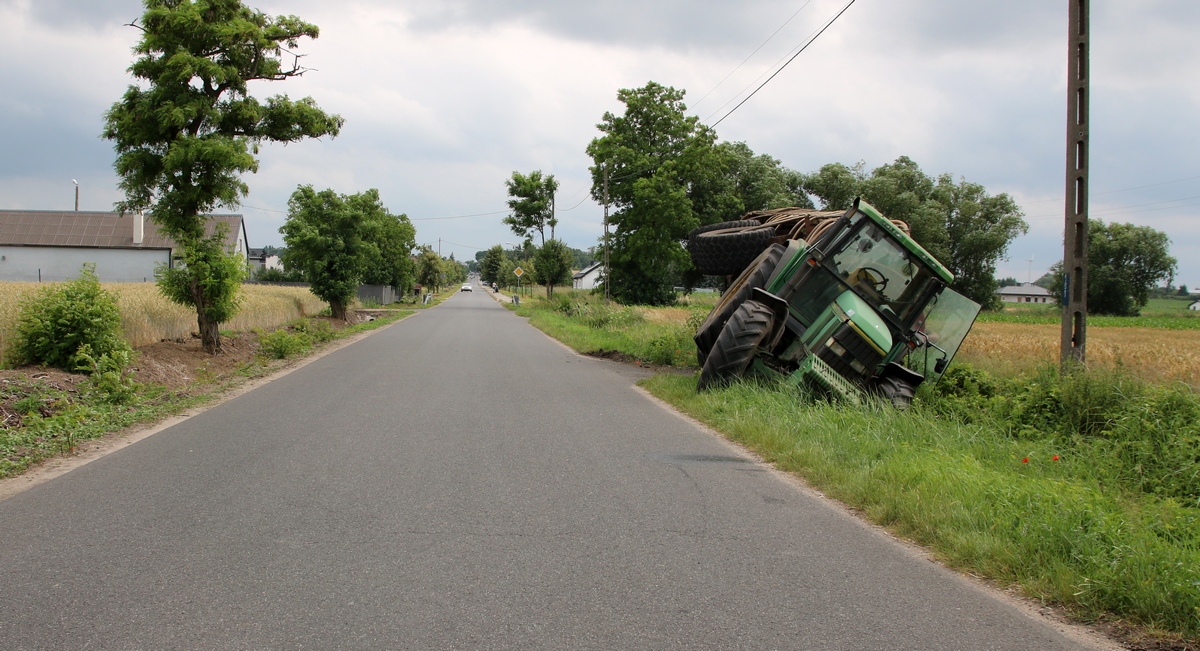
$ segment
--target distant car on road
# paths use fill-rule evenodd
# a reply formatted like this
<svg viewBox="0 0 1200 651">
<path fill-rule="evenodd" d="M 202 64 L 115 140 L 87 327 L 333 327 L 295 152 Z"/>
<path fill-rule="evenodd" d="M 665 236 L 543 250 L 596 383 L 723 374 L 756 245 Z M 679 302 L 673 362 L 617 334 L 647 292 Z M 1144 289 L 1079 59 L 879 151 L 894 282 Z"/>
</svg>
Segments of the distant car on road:
<svg viewBox="0 0 1200 651">
<path fill-rule="evenodd" d="M 461 291 L 467 292 L 471 292 L 472 290 L 472 285 L 468 283 L 464 283 L 462 286 Z"/>
</svg>

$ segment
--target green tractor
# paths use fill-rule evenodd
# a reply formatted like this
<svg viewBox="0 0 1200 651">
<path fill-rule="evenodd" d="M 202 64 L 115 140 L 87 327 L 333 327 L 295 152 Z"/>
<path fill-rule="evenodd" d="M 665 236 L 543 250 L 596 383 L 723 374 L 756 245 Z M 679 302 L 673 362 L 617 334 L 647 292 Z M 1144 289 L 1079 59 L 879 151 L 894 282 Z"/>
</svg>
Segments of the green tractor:
<svg viewBox="0 0 1200 651">
<path fill-rule="evenodd" d="M 870 394 L 880 395 L 898 407 L 908 407 L 919 384 L 939 380 L 973 324 L 981 306 L 949 288 L 954 276 L 906 233 L 908 225 L 888 220 L 865 201 L 857 200 L 845 214 L 790 209 L 752 213 L 741 220 L 694 231 L 688 244 L 695 264 L 704 273 L 758 253 L 731 284 L 694 337 L 702 369 L 698 387 L 701 391 L 748 374 L 775 377 L 855 402 Z"/>
</svg>

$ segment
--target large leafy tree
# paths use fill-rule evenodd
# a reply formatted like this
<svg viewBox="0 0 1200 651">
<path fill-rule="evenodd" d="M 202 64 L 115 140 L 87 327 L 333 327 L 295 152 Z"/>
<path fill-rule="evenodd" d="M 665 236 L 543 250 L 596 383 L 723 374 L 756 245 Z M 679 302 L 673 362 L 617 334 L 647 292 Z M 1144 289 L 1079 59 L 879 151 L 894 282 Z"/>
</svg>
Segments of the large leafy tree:
<svg viewBox="0 0 1200 651">
<path fill-rule="evenodd" d="M 262 142 L 294 142 L 304 138 L 338 134 L 343 118 L 323 112 L 310 97 L 293 102 L 285 95 L 272 96 L 264 103 L 249 95 L 248 84 L 253 81 L 282 81 L 306 72 L 293 53 L 302 37 L 317 38 L 319 28 L 294 16 L 271 17 L 243 5 L 240 0 L 145 0 L 146 10 L 139 24 L 143 36 L 134 49 L 137 58 L 128 71 L 138 80 L 105 115 L 104 137 L 115 142 L 116 168 L 125 199 L 116 205 L 121 212 L 144 211 L 182 247 L 184 260 L 194 265 L 182 295 L 195 309 L 204 350 L 215 353 L 220 347 L 218 318 L 228 318 L 236 308 L 235 278 L 208 276 L 205 270 L 227 267 L 213 256 L 228 254 L 214 236 L 206 236 L 206 214 L 219 206 L 234 208 L 249 191 L 240 174 L 258 170 L 257 151 Z"/>
<path fill-rule="evenodd" d="M 604 200 L 604 172 L 608 171 L 608 195 L 615 210 L 609 218 L 615 230 L 610 245 L 610 266 L 605 275 L 613 296 L 624 303 L 668 304 L 674 301 L 673 282 L 691 263 L 680 242 L 701 222 L 696 206 L 719 213 L 738 209 L 730 202 L 720 203 L 720 192 L 713 192 L 713 176 L 720 173 L 720 159 L 715 152 L 715 133 L 693 116 L 685 116 L 684 91 L 650 82 L 642 88 L 619 90 L 618 99 L 626 106 L 622 116 L 607 111 L 597 126 L 603 135 L 591 141 L 586 152 L 592 157 L 593 199 Z"/>
<path fill-rule="evenodd" d="M 347 307 L 355 296 L 369 262 L 379 256 L 378 242 L 384 226 L 390 216 L 380 202 L 377 190 L 372 189 L 352 196 L 340 195 L 330 189 L 316 192 L 311 185 L 298 187 L 289 200 L 289 216 L 280 230 L 287 248 L 284 260 L 289 268 L 301 270 L 313 293 L 329 303 L 333 318 L 347 320 Z"/>
<path fill-rule="evenodd" d="M 534 261 L 537 282 L 546 287 L 547 297 L 551 297 L 553 293 L 553 285 L 558 284 L 563 284 L 571 280 L 571 267 L 574 257 L 570 249 L 560 240 L 553 239 L 548 241 L 539 249 Z"/>
<path fill-rule="evenodd" d="M 892 163 L 877 168 L 867 175 L 861 163 L 851 167 L 839 163 L 827 164 L 803 180 L 803 189 L 820 199 L 823 209 L 847 209 L 855 197 L 861 196 L 890 218 L 909 223 L 913 238 L 944 264 L 955 276 L 954 289 L 986 307 L 998 307 L 997 286 L 994 276 L 997 262 L 1005 256 L 1009 245 L 1014 238 L 1028 229 L 1021 210 L 1007 194 L 989 195 L 983 186 L 963 179 L 956 182 L 951 174 L 943 174 L 935 179 L 928 176 L 909 157 L 901 157 Z"/>
<path fill-rule="evenodd" d="M 1170 241 L 1167 235 L 1150 227 L 1116 223 L 1105 224 L 1099 220 L 1089 220 L 1088 247 L 1087 299 L 1088 311 L 1096 314 L 1126 316 L 1136 316 L 1148 302 L 1152 289 L 1161 281 L 1172 282 L 1178 261 L 1169 254 Z M 1061 261 L 1051 268 L 1051 291 L 1060 301 L 1063 279 Z"/>
<path fill-rule="evenodd" d="M 546 244 L 545 229 L 549 226 L 552 240 L 557 222 L 555 214 L 555 194 L 559 186 L 553 175 L 543 175 L 540 170 L 536 170 L 527 175 L 514 171 L 511 177 L 506 183 L 509 199 L 507 203 L 512 213 L 503 220 L 519 238 L 530 240 L 535 232 L 539 235 L 541 244 Z"/>
<path fill-rule="evenodd" d="M 412 253 L 416 246 L 416 231 L 406 214 L 393 215 L 376 200 L 374 204 L 367 206 L 366 217 L 377 222 L 372 243 L 374 247 L 366 252 L 362 280 L 363 284 L 392 286 L 403 295 L 412 289 L 415 280 L 415 266 L 412 260 Z"/>
</svg>

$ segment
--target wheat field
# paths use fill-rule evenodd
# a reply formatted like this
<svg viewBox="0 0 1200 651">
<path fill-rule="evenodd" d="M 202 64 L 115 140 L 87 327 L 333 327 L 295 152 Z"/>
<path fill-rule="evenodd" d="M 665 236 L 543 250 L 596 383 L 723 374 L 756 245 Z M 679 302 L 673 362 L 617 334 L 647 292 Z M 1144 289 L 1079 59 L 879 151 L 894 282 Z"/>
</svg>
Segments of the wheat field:
<svg viewBox="0 0 1200 651">
<path fill-rule="evenodd" d="M 1146 381 L 1156 383 L 1180 382 L 1200 389 L 1200 330 L 1173 330 L 1158 328 L 1089 326 L 1087 330 L 1086 354 L 1088 367 L 1122 371 Z M 1056 325 L 976 322 L 956 359 L 996 374 L 1009 376 L 1028 372 L 1047 364 L 1057 364 L 1060 357 L 1060 327 Z"/>
<path fill-rule="evenodd" d="M 134 348 L 167 339 L 184 338 L 197 331 L 196 315 L 193 309 L 171 303 L 161 295 L 155 283 L 102 283 L 103 288 L 116 294 L 125 338 Z M 232 320 L 221 325 L 223 330 L 246 331 L 256 328 L 273 329 L 299 317 L 315 314 L 327 306 L 306 288 L 263 285 L 242 285 L 242 307 Z M 49 285 L 23 282 L 0 282 L 0 359 L 5 359 L 8 346 L 15 329 L 21 298 Z"/>
</svg>

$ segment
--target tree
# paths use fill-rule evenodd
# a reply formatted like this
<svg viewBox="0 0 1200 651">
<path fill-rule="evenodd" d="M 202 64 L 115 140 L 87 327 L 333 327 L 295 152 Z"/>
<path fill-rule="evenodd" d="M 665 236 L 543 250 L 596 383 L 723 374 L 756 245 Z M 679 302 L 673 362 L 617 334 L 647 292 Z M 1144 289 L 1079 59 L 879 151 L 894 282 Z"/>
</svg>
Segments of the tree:
<svg viewBox="0 0 1200 651">
<path fill-rule="evenodd" d="M 416 231 L 406 214 L 393 215 L 378 203 L 376 193 L 376 204 L 368 207 L 365 217 L 376 221 L 372 243 L 374 248 L 367 251 L 363 269 L 362 283 L 373 285 L 386 285 L 394 288 L 402 294 L 406 294 L 411 290 L 415 280 L 415 274 L 412 253 L 416 246 Z"/>
<path fill-rule="evenodd" d="M 442 259 L 442 285 L 447 286 L 464 282 L 467 277 L 467 267 L 463 264 L 455 260 L 453 253 L 448 258 Z"/>
<path fill-rule="evenodd" d="M 169 300 L 180 305 L 194 307 L 197 311 L 197 320 L 207 352 L 215 352 L 219 347 L 219 334 L 214 336 L 213 351 L 208 351 L 208 345 L 203 339 L 203 333 L 207 324 L 217 325 L 227 321 L 235 315 L 240 305 L 240 287 L 247 274 L 245 259 L 226 250 L 225 240 L 226 224 L 219 224 L 213 237 L 190 240 L 188 244 L 182 247 L 180 264 L 170 267 L 161 264 L 156 270 L 156 279 L 160 292 Z"/>
<path fill-rule="evenodd" d="M 618 99 L 626 106 L 623 116 L 606 112 L 597 128 L 604 134 L 590 142 L 586 152 L 592 157 L 593 199 L 604 201 L 604 172 L 608 170 L 608 195 L 615 210 L 608 221 L 616 228 L 610 244 L 610 265 L 605 274 L 613 296 L 624 303 L 667 304 L 674 302 L 673 281 L 692 265 L 680 242 L 701 222 L 692 199 L 709 199 L 700 206 L 706 210 L 720 210 L 712 192 L 714 168 L 719 172 L 720 160 L 714 147 L 715 133 L 693 116 L 684 115 L 683 91 L 651 82 L 639 89 L 620 89 Z"/>
<path fill-rule="evenodd" d="M 512 214 L 503 219 L 517 236 L 527 240 L 531 239 L 535 231 L 540 237 L 542 245 L 546 244 L 545 227 L 550 226 L 552 240 L 557 222 L 554 212 L 555 194 L 559 186 L 553 175 L 543 176 L 539 169 L 526 176 L 514 171 L 511 178 L 506 182 L 508 194 L 511 198 L 507 202 Z"/>
<path fill-rule="evenodd" d="M 962 179 L 956 183 L 952 175 L 944 174 L 934 179 L 925 174 L 913 160 L 903 156 L 892 163 L 875 169 L 869 176 L 864 173 L 862 162 L 851 168 L 839 163 L 825 165 L 819 171 L 804 178 L 803 188 L 821 200 L 824 209 L 837 210 L 848 208 L 855 197 L 861 196 L 889 218 L 904 221 L 910 225 L 912 237 L 950 270 L 956 276 L 952 288 L 985 307 L 994 308 L 999 305 L 995 272 L 997 262 L 1005 256 L 1009 245 L 1016 236 L 1029 230 L 1020 209 L 1007 194 L 989 195 L 983 186 Z"/>
<path fill-rule="evenodd" d="M 311 185 L 299 186 L 289 199 L 289 216 L 280 229 L 287 247 L 286 260 L 289 268 L 300 269 L 314 294 L 329 303 L 332 317 L 347 321 L 347 308 L 356 295 L 368 260 L 379 253 L 375 241 L 387 210 L 381 205 L 377 190 L 372 189 L 352 196 L 340 195 L 329 189 L 316 193 Z"/>
<path fill-rule="evenodd" d="M 540 284 L 545 285 L 547 290 L 547 297 L 551 297 L 553 293 L 553 285 L 558 284 L 563 284 L 571 280 L 571 265 L 573 258 L 571 251 L 564 243 L 558 240 L 551 239 L 540 248 L 534 261 L 535 265 L 536 281 Z"/>
<path fill-rule="evenodd" d="M 437 292 L 442 286 L 442 274 L 443 270 L 441 258 L 427 244 L 418 256 L 416 264 L 416 279 L 426 292 Z"/>
<path fill-rule="evenodd" d="M 1172 282 L 1178 261 L 1168 253 L 1170 241 L 1167 235 L 1150 227 L 1116 223 L 1105 225 L 1101 220 L 1089 220 L 1087 304 L 1089 313 L 1104 315 L 1136 316 L 1148 302 L 1151 290 L 1160 281 Z M 1061 303 L 1063 276 L 1061 260 L 1050 269 L 1053 279 L 1051 290 Z"/>
<path fill-rule="evenodd" d="M 221 348 L 217 318 L 231 316 L 236 309 L 236 284 L 232 276 L 212 277 L 205 270 L 228 266 L 216 258 L 222 251 L 215 238 L 205 236 L 206 214 L 219 206 L 234 208 L 249 190 L 239 175 L 257 170 L 256 154 L 262 142 L 295 142 L 307 137 L 336 136 L 344 122 L 340 116 L 324 114 L 310 97 L 293 102 L 285 94 L 269 98 L 264 105 L 247 93 L 250 81 L 279 81 L 304 74 L 297 55 L 292 55 L 301 37 L 317 38 L 319 28 L 294 16 L 272 17 L 244 6 L 240 0 L 145 0 L 146 10 L 141 20 L 142 38 L 133 50 L 138 57 L 128 71 L 145 86 L 129 86 L 123 97 L 106 112 L 103 136 L 115 142 L 115 167 L 126 199 L 116 204 L 122 214 L 143 211 L 183 248 L 183 257 L 201 266 L 189 272 L 187 287 L 164 287 L 164 292 L 187 289 L 172 295 L 195 307 L 204 350 L 213 354 Z M 290 66 L 281 61 L 285 49 L 294 58 Z"/>
<path fill-rule="evenodd" d="M 481 264 L 480 278 L 486 283 L 499 283 L 502 264 L 505 257 L 503 249 L 501 245 L 498 244 L 487 250 Z"/>
</svg>

